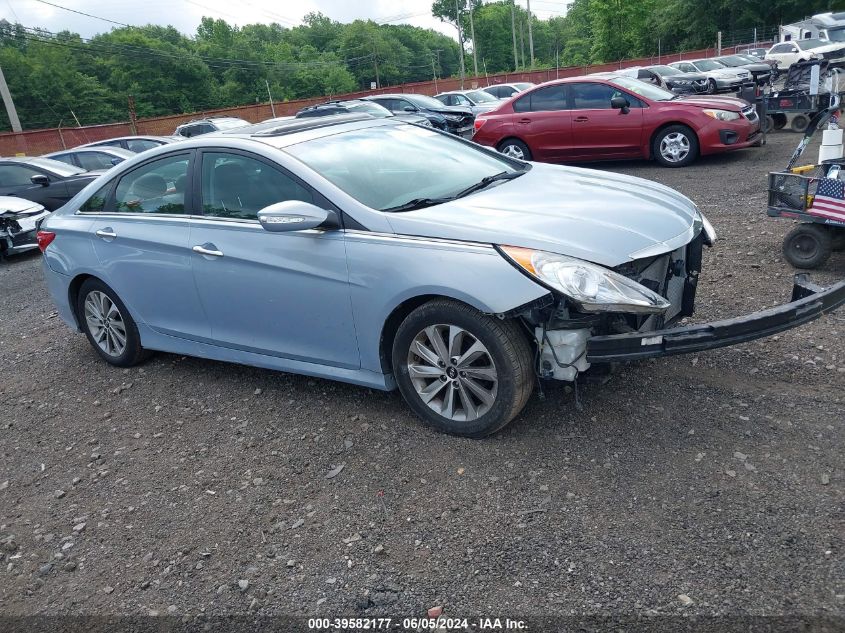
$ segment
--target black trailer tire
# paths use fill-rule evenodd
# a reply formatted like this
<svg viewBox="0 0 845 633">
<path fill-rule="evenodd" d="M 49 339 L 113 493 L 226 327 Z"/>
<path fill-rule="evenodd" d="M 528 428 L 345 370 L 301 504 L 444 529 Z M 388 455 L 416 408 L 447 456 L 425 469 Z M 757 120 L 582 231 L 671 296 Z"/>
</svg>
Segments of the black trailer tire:
<svg viewBox="0 0 845 633">
<path fill-rule="evenodd" d="M 787 114 L 781 113 L 776 113 L 769 115 L 773 118 L 774 124 L 774 130 L 780 130 L 784 128 L 788 122 Z"/>
<path fill-rule="evenodd" d="M 486 437 L 503 428 L 522 410 L 533 390 L 535 380 L 534 359 L 529 339 L 516 322 L 488 316 L 465 304 L 451 300 L 443 299 L 429 302 L 412 311 L 398 328 L 392 348 L 392 367 L 399 390 L 412 410 L 427 423 L 444 433 L 473 438 Z"/>
<path fill-rule="evenodd" d="M 810 121 L 809 117 L 803 114 L 798 114 L 793 117 L 791 123 L 791 130 L 797 133 L 804 133 L 807 129 L 809 125 Z"/>
<path fill-rule="evenodd" d="M 802 223 L 789 232 L 783 241 L 783 254 L 787 261 L 796 268 L 803 269 L 814 269 L 823 265 L 831 255 L 832 249 L 832 237 L 831 232 L 819 224 L 809 223 Z"/>
</svg>

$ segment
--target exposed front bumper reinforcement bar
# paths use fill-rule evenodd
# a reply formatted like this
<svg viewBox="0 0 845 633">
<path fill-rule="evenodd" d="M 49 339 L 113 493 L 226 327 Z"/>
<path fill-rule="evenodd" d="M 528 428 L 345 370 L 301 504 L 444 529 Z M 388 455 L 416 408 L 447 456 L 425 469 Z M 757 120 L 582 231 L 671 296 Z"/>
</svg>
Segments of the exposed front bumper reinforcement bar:
<svg viewBox="0 0 845 633">
<path fill-rule="evenodd" d="M 628 361 L 702 351 L 741 343 L 772 335 L 805 324 L 845 304 L 845 281 L 841 281 L 826 290 L 810 282 L 805 274 L 796 274 L 791 302 L 741 317 L 697 325 L 660 330 L 644 333 L 632 333 L 591 337 L 587 342 L 587 362 L 594 363 Z"/>
</svg>

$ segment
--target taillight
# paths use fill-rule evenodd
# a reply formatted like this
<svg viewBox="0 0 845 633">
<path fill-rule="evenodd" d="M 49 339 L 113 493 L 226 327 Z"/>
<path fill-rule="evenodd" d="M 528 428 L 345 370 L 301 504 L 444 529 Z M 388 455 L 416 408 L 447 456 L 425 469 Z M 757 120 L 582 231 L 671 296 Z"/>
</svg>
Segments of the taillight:
<svg viewBox="0 0 845 633">
<path fill-rule="evenodd" d="M 474 122 L 474 128 L 475 132 L 479 131 L 482 126 L 487 122 L 487 119 L 481 118 L 476 118 Z"/>
<path fill-rule="evenodd" d="M 43 253 L 49 245 L 55 239 L 56 235 L 54 232 L 39 230 L 36 235 L 37 239 L 37 243 L 40 250 Z"/>
</svg>

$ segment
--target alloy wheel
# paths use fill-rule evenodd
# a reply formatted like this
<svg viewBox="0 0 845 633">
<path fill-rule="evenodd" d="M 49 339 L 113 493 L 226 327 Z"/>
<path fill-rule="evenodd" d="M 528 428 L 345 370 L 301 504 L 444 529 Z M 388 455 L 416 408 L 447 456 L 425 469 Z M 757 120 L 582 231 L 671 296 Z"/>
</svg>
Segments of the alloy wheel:
<svg viewBox="0 0 845 633">
<path fill-rule="evenodd" d="M 508 144 L 503 147 L 500 153 L 506 156 L 520 160 L 525 160 L 525 156 L 523 150 L 519 146 L 512 144 Z"/>
<path fill-rule="evenodd" d="M 92 337 L 101 350 L 111 357 L 119 357 L 125 352 L 127 340 L 126 325 L 118 307 L 104 292 L 94 290 L 85 297 L 84 310 L 86 323 Z"/>
<path fill-rule="evenodd" d="M 659 151 L 661 155 L 667 162 L 676 163 L 683 161 L 688 155 L 690 151 L 690 142 L 686 135 L 679 132 L 673 132 L 663 137 L 660 143 Z"/>
<path fill-rule="evenodd" d="M 466 330 L 455 325 L 438 324 L 426 327 L 414 337 L 409 350 L 407 360 L 407 370 L 413 386 L 421 401 L 439 415 L 455 421 L 472 421 L 486 414 L 496 401 L 498 386 L 498 377 L 495 365 L 488 349 L 479 339 Z"/>
</svg>

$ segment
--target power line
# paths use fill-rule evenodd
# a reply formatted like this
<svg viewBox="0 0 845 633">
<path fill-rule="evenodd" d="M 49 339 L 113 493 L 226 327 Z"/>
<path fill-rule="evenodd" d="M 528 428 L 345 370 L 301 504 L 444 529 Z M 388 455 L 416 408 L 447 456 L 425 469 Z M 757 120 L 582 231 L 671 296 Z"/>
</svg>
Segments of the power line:
<svg viewBox="0 0 845 633">
<path fill-rule="evenodd" d="M 62 6 L 49 2 L 46 0 L 34 0 L 41 3 L 47 5 L 77 14 L 115 24 L 120 26 L 131 27 L 132 25 L 127 24 L 98 16 Z"/>
</svg>

